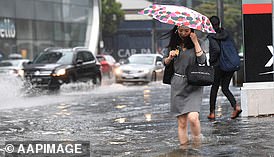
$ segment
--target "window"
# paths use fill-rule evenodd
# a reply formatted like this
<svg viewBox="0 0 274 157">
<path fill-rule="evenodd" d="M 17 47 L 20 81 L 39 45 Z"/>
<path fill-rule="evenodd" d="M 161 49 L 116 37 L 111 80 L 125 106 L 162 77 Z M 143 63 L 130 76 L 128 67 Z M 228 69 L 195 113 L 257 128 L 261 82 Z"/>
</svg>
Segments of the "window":
<svg viewBox="0 0 274 157">
<path fill-rule="evenodd" d="M 37 21 L 36 23 L 35 21 L 36 31 L 36 39 L 41 40 L 53 40 L 53 23 L 44 21 Z"/>
<path fill-rule="evenodd" d="M 161 63 L 162 61 L 162 57 L 157 56 L 156 61 L 156 63 L 160 61 Z"/>
<path fill-rule="evenodd" d="M 54 8 L 52 3 L 51 2 L 47 2 L 33 1 L 35 2 L 36 12 L 35 11 L 36 16 L 35 16 L 37 20 L 48 20 L 53 21 L 53 12 Z"/>
<path fill-rule="evenodd" d="M 58 21 L 59 22 L 63 21 L 62 10 L 62 5 L 59 3 L 54 3 L 53 6 L 53 17 L 54 21 Z"/>
<path fill-rule="evenodd" d="M 35 16 L 34 12 L 34 8 L 33 1 L 31 0 L 17 0 L 16 3 L 16 18 L 31 19 L 33 19 Z"/>
<path fill-rule="evenodd" d="M 84 61 L 84 59 L 83 52 L 78 52 L 77 54 L 76 61 L 80 61 L 78 60 Z"/>
<path fill-rule="evenodd" d="M 65 35 L 64 30 L 64 24 L 63 23 L 55 22 L 53 28 L 54 26 L 54 40 L 59 41 L 64 41 L 65 40 L 64 37 L 65 39 L 64 33 Z"/>
<path fill-rule="evenodd" d="M 17 31 L 16 33 L 17 39 L 33 39 L 33 32 L 32 21 L 28 20 L 18 20 L 16 21 L 17 27 L 16 26 Z"/>
<path fill-rule="evenodd" d="M 15 0 L 0 0 L 0 5 L 1 3 L 0 8 L 0 13 L 1 17 L 9 17 L 14 18 L 15 16 L 15 12 L 16 6 L 15 8 L 16 4 L 15 6 Z"/>
<path fill-rule="evenodd" d="M 35 64 L 51 64 L 55 63 L 62 64 L 71 64 L 72 59 L 73 55 L 74 54 L 70 51 L 68 51 L 63 53 L 61 52 L 57 52 L 41 53 L 34 61 Z"/>
<path fill-rule="evenodd" d="M 84 57 L 84 62 L 94 61 L 93 60 L 95 59 L 93 55 L 92 54 L 92 53 L 85 51 L 86 52 L 82 52 Z"/>
<path fill-rule="evenodd" d="M 153 65 L 154 63 L 154 57 L 150 56 L 132 56 L 128 58 L 130 63 L 133 64 L 142 64 Z"/>
</svg>

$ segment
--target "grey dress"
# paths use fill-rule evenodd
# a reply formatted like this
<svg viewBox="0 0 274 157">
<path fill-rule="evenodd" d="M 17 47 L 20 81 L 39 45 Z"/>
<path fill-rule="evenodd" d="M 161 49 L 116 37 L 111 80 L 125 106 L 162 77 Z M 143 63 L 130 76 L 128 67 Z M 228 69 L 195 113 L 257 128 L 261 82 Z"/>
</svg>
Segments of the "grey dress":
<svg viewBox="0 0 274 157">
<path fill-rule="evenodd" d="M 171 113 L 175 116 L 177 116 L 185 114 L 191 112 L 200 112 L 200 106 L 202 102 L 203 88 L 204 87 L 198 86 L 193 86 L 188 84 L 185 75 L 185 71 L 188 65 L 197 64 L 196 62 L 196 58 L 197 58 L 197 62 L 202 64 L 206 62 L 206 56 L 203 52 L 203 56 L 196 57 L 194 47 L 193 49 L 189 49 L 185 51 L 179 48 L 180 51 L 178 56 L 174 58 L 174 70 L 176 74 L 172 77 L 171 84 Z M 164 55 L 164 58 L 168 57 L 169 52 L 168 49 Z M 179 74 L 183 76 L 175 75 Z"/>
</svg>

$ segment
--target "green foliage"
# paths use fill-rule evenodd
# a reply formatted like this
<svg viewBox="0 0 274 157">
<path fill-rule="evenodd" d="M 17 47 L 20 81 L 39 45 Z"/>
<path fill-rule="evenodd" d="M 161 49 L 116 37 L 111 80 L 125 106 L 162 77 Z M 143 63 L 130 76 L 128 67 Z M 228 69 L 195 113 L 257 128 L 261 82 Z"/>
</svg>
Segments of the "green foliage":
<svg viewBox="0 0 274 157">
<path fill-rule="evenodd" d="M 110 35 L 115 33 L 116 32 L 120 22 L 122 21 L 124 17 L 124 13 L 122 9 L 121 11 L 121 3 L 117 2 L 114 0 L 101 0 L 102 6 L 102 18 L 101 22 L 102 30 L 103 35 L 106 34 Z"/>
<path fill-rule="evenodd" d="M 235 5 L 231 4 L 225 4 L 224 7 L 224 24 L 223 22 L 222 26 L 228 29 L 235 30 L 235 29 L 241 20 L 241 10 L 240 6 Z M 199 12 L 207 16 L 208 17 L 215 15 L 217 15 L 216 8 L 217 8 L 216 3 L 203 3 L 200 5 L 195 7 L 194 9 Z"/>
<path fill-rule="evenodd" d="M 242 32 L 241 5 L 238 5 L 234 3 L 236 2 L 232 3 L 224 2 L 224 20 L 222 24 L 222 26 L 231 32 L 237 44 L 237 47 L 240 48 L 242 44 Z M 208 17 L 210 17 L 214 15 L 217 15 L 217 9 L 216 3 L 210 2 L 206 3 L 202 3 L 202 4 L 195 7 L 194 10 L 195 10 L 207 16 Z"/>
</svg>

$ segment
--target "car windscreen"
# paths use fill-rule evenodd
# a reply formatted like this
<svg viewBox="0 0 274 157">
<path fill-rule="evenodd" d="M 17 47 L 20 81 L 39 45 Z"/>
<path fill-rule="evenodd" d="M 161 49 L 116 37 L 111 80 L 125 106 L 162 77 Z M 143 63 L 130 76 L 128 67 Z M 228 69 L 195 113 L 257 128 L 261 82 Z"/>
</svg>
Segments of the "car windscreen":
<svg viewBox="0 0 274 157">
<path fill-rule="evenodd" d="M 102 56 L 96 56 L 96 57 L 99 62 L 104 61 L 105 61 L 105 58 Z"/>
<path fill-rule="evenodd" d="M 73 53 L 72 51 L 68 51 L 66 52 L 52 52 L 42 53 L 32 62 L 35 64 L 72 64 L 73 57 Z"/>
<path fill-rule="evenodd" d="M 0 62 L 0 67 L 5 67 L 12 66 L 12 63 L 8 62 Z"/>
<path fill-rule="evenodd" d="M 152 56 L 132 56 L 128 58 L 130 64 L 142 64 L 153 65 L 154 63 L 154 57 Z"/>
<path fill-rule="evenodd" d="M 21 63 L 20 62 L 19 60 L 11 60 L 7 61 L 4 61 L 0 62 L 0 67 L 6 67 L 13 66 L 17 66 Z"/>
</svg>

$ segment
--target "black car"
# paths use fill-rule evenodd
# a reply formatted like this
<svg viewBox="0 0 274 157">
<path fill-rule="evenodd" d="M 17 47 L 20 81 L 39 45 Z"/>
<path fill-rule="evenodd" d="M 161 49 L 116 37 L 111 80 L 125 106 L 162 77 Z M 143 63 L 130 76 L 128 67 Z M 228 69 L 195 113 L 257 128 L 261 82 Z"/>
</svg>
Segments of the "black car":
<svg viewBox="0 0 274 157">
<path fill-rule="evenodd" d="M 101 83 L 101 74 L 100 65 L 92 53 L 86 48 L 78 47 L 73 48 L 47 48 L 34 59 L 34 61 L 24 65 L 24 77 L 26 81 L 26 84 L 30 84 L 32 87 L 45 88 L 52 90 L 59 89 L 62 84 L 67 83 L 78 81 L 84 82 L 92 80 L 93 84 L 100 85 Z"/>
</svg>

